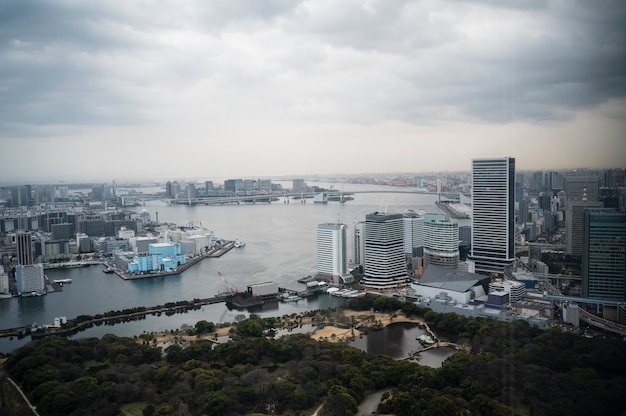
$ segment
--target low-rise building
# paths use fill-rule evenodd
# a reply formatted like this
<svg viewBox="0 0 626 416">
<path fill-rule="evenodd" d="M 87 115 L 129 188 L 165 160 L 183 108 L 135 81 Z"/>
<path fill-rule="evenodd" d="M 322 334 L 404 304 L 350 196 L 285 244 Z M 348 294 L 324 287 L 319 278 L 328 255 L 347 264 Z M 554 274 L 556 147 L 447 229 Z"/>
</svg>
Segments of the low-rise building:
<svg viewBox="0 0 626 416">
<path fill-rule="evenodd" d="M 247 288 L 247 292 L 253 296 L 262 298 L 271 298 L 275 297 L 279 292 L 278 284 L 274 282 L 260 282 L 258 283 L 250 284 Z"/>
<path fill-rule="evenodd" d="M 453 301 L 460 304 L 468 304 L 477 299 L 484 297 L 488 288 L 489 278 L 488 276 L 456 270 L 452 270 L 441 266 L 431 265 L 426 267 L 422 276 L 417 284 L 412 284 L 411 286 L 419 296 L 427 298 L 440 298 L 443 293 Z"/>
<path fill-rule="evenodd" d="M 510 302 L 516 302 L 522 299 L 522 298 L 526 293 L 526 288 L 524 283 L 517 281 L 497 279 L 494 281 L 489 283 L 489 293 L 496 292 L 505 292 L 509 294 L 509 298 Z"/>
</svg>

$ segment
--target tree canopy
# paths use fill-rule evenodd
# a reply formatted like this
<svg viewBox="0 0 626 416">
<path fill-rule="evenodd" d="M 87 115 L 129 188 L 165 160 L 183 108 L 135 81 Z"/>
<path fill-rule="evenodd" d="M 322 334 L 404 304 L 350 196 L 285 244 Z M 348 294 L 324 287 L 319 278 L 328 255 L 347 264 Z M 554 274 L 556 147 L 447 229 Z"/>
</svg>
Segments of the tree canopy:
<svg viewBox="0 0 626 416">
<path fill-rule="evenodd" d="M 342 344 L 314 340 L 306 334 L 295 334 L 274 339 L 263 336 L 269 322 L 255 316 L 239 322 L 232 340 L 221 345 L 200 339 L 187 347 L 171 346 L 165 350 L 127 338 L 109 334 L 102 337 L 73 340 L 58 337 L 33 341 L 10 356 L 3 368 L 23 389 L 42 415 L 119 415 L 123 405 L 142 403 L 144 415 L 242 415 L 266 412 L 268 404 L 275 407 L 275 414 L 292 415 L 309 414 L 323 402 L 322 415 L 355 416 L 358 405 L 369 391 L 391 389 L 379 406 L 379 412 L 398 415 L 563 415 L 572 414 L 619 415 L 626 409 L 622 399 L 626 394 L 626 350 L 622 341 L 609 339 L 589 339 L 555 330 L 541 331 L 523 321 L 511 323 L 428 313 L 429 323 L 455 330 L 467 337 L 472 347 L 471 352 L 457 352 L 438 369 L 421 366 L 417 363 L 369 354 Z M 211 325 L 200 321 L 194 329 L 202 331 Z"/>
</svg>

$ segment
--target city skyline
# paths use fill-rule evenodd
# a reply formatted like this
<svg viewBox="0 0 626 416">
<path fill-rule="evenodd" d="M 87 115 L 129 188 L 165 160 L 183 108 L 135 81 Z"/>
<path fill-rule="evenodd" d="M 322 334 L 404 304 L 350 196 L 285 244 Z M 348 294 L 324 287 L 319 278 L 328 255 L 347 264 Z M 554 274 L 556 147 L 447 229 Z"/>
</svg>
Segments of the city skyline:
<svg viewBox="0 0 626 416">
<path fill-rule="evenodd" d="M 0 183 L 50 182 L 118 179 L 262 177 L 373 173 L 469 171 L 474 158 L 509 156 L 517 159 L 518 170 L 555 170 L 580 168 L 621 168 L 626 150 L 626 70 L 624 54 L 626 3 L 611 0 L 599 7 L 592 3 L 551 1 L 513 2 L 389 2 L 363 1 L 335 2 L 171 2 L 92 3 L 13 1 L 2 2 L 0 94 Z"/>
</svg>

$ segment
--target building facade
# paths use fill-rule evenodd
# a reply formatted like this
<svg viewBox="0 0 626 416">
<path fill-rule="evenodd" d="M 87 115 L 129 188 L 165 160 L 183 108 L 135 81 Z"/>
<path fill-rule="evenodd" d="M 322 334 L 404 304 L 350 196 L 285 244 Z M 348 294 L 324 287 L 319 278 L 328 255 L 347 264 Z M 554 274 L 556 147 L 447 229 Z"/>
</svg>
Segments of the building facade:
<svg viewBox="0 0 626 416">
<path fill-rule="evenodd" d="M 354 228 L 353 241 L 353 245 L 354 253 L 353 251 L 354 258 L 353 262 L 357 265 L 364 266 L 365 252 L 365 222 L 362 221 L 355 223 Z"/>
<path fill-rule="evenodd" d="M 27 294 L 35 292 L 35 293 L 40 294 L 45 292 L 45 285 L 43 264 L 33 264 L 29 265 L 20 265 L 16 266 L 15 273 L 18 293 Z"/>
<path fill-rule="evenodd" d="M 390 214 L 375 212 L 366 216 L 365 227 L 365 256 L 364 273 L 361 284 L 366 287 L 381 290 L 394 289 L 408 285 L 407 265 L 403 250 L 403 237 L 404 231 L 402 214 Z"/>
<path fill-rule="evenodd" d="M 405 255 L 409 260 L 417 256 L 417 252 L 419 248 L 424 246 L 424 216 L 412 211 L 410 211 L 403 214 L 404 236 L 404 243 L 403 247 Z"/>
<path fill-rule="evenodd" d="M 424 267 L 435 265 L 456 270 L 459 263 L 459 239 L 458 224 L 451 221 L 448 215 L 444 214 L 426 214 L 423 219 L 424 239 Z"/>
<path fill-rule="evenodd" d="M 515 159 L 509 157 L 499 158 L 477 159 L 472 160 L 472 226 L 471 259 L 475 264 L 475 272 L 485 274 L 502 274 L 506 267 L 512 267 L 515 260 L 514 241 L 515 225 L 514 186 L 515 174 Z"/>
<path fill-rule="evenodd" d="M 15 236 L 17 259 L 17 264 L 22 265 L 32 265 L 34 260 L 34 251 L 32 235 L 30 232 L 24 232 L 18 231 Z"/>
<path fill-rule="evenodd" d="M 583 271 L 582 275 L 583 297 L 594 299 L 626 301 L 626 213 L 624 212 L 602 209 L 589 209 L 584 211 L 583 249 Z"/>
<path fill-rule="evenodd" d="M 333 283 L 338 284 L 342 282 L 341 278 L 348 273 L 347 244 L 347 226 L 343 224 L 326 223 L 317 225 L 317 273 L 319 278 L 332 281 Z"/>
</svg>

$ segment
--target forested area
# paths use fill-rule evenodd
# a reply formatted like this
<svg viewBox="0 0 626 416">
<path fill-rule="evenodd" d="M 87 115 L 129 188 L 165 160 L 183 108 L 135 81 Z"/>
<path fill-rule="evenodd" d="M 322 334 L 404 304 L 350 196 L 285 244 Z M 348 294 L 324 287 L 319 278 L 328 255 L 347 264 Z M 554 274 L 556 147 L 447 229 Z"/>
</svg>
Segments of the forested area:
<svg viewBox="0 0 626 416">
<path fill-rule="evenodd" d="M 309 335 L 297 334 L 274 339 L 263 335 L 275 321 L 252 316 L 238 323 L 231 342 L 220 344 L 199 340 L 188 347 L 170 346 L 163 352 L 148 343 L 113 335 L 75 340 L 53 338 L 35 341 L 19 350 L 6 361 L 3 368 L 23 389 L 42 415 L 119 415 L 126 405 L 140 406 L 143 415 L 246 415 L 255 412 L 265 414 L 267 405 L 275 405 L 275 415 L 310 415 L 317 406 L 324 404 L 321 415 L 356 415 L 357 406 L 369 392 L 389 387 L 378 412 L 398 415 L 570 415 L 574 414 L 623 415 L 626 407 L 626 351 L 623 341 L 611 339 L 589 339 L 556 330 L 542 331 L 523 322 L 504 323 L 493 320 L 465 318 L 454 314 L 441 315 L 414 309 L 414 305 L 396 300 L 360 299 L 361 307 L 377 307 L 382 310 L 398 306 L 425 316 L 431 325 L 466 338 L 472 347 L 471 353 L 459 352 L 448 359 L 440 369 L 434 369 L 412 362 L 367 354 L 342 344 L 313 340 Z"/>
</svg>

